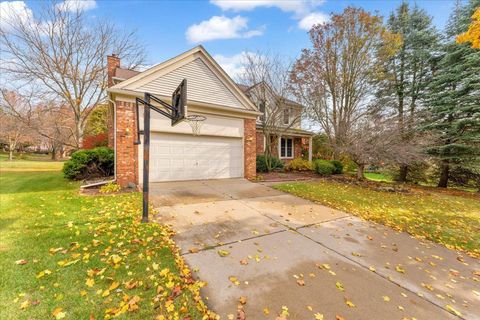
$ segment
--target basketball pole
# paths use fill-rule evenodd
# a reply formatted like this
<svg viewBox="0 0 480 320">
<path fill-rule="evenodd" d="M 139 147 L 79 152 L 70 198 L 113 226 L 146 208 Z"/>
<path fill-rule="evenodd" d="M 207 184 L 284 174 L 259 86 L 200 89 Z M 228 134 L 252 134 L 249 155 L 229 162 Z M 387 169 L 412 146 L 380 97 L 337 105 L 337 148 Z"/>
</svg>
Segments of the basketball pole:
<svg viewBox="0 0 480 320">
<path fill-rule="evenodd" d="M 144 98 L 145 103 L 144 106 L 144 135 L 143 158 L 143 203 L 142 222 L 145 223 L 149 222 L 149 210 L 148 206 L 149 196 L 149 160 L 150 136 L 150 95 L 147 93 L 145 93 Z"/>
</svg>

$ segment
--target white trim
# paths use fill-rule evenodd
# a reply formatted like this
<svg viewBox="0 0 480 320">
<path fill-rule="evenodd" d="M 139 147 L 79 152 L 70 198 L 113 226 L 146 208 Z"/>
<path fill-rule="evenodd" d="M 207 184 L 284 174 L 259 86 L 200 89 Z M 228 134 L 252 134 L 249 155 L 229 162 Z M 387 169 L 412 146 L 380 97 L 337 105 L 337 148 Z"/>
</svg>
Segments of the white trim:
<svg viewBox="0 0 480 320">
<path fill-rule="evenodd" d="M 154 66 L 130 78 L 115 85 L 106 91 L 113 92 L 119 89 L 127 89 L 133 90 L 157 76 L 166 70 L 176 69 L 175 64 L 189 62 L 199 57 L 203 60 L 211 65 L 211 70 L 217 77 L 221 81 L 222 81 L 231 92 L 245 107 L 245 111 L 255 111 L 259 113 L 257 108 L 253 103 L 228 75 L 206 50 L 200 45 L 185 52 L 175 57 Z"/>
<path fill-rule="evenodd" d="M 189 100 L 189 108 L 193 111 L 199 111 L 207 113 L 209 112 L 204 109 L 211 109 L 211 114 L 224 114 L 226 113 L 231 116 L 236 116 L 240 118 L 255 118 L 262 113 L 252 110 L 241 109 L 230 107 L 209 103 L 205 103 L 197 101 Z M 133 90 L 121 89 L 113 89 L 113 88 L 108 91 L 115 96 L 111 97 L 117 100 L 127 102 L 135 103 L 135 98 L 138 97 L 142 98 L 144 96 L 144 92 L 137 91 Z M 168 103 L 171 99 L 171 97 L 160 95 L 155 95 Z"/>
<path fill-rule="evenodd" d="M 295 151 L 295 141 L 293 137 L 284 137 L 280 136 L 279 139 L 278 152 L 280 160 L 281 159 L 294 159 L 295 154 L 294 149 Z M 282 138 L 286 140 L 291 140 L 292 142 L 292 155 L 291 157 L 285 156 L 281 156 L 281 140 Z M 285 144 L 285 152 L 287 155 L 287 141 Z"/>
</svg>

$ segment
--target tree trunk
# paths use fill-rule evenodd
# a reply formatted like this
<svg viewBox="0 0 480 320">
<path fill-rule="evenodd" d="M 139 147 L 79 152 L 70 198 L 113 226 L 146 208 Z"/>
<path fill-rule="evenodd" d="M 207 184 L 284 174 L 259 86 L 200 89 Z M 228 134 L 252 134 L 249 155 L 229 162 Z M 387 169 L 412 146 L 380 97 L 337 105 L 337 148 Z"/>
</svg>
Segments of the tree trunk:
<svg viewBox="0 0 480 320">
<path fill-rule="evenodd" d="M 364 178 L 364 165 L 358 165 L 357 172 L 357 179 L 359 180 L 363 180 Z"/>
<path fill-rule="evenodd" d="M 10 147 L 9 152 L 9 161 L 12 161 L 13 159 L 13 151 Z"/>
<path fill-rule="evenodd" d="M 441 167 L 441 174 L 440 179 L 438 183 L 438 187 L 441 188 L 447 188 L 449 176 L 449 164 L 447 163 L 443 163 Z"/>
<path fill-rule="evenodd" d="M 407 181 L 408 169 L 408 165 L 401 165 L 400 168 L 399 175 L 397 181 L 399 182 L 403 182 L 403 183 Z"/>
<path fill-rule="evenodd" d="M 55 161 L 56 159 L 57 161 L 57 151 L 55 147 L 52 148 L 51 160 Z"/>
</svg>

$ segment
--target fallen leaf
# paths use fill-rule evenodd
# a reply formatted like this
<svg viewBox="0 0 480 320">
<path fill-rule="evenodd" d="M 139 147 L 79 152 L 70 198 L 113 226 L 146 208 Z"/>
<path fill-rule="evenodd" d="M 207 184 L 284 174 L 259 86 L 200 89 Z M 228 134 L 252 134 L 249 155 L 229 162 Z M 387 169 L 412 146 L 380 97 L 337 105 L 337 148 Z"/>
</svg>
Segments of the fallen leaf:
<svg viewBox="0 0 480 320">
<path fill-rule="evenodd" d="M 400 273 L 404 273 L 403 274 L 405 273 L 405 269 L 400 265 L 397 265 L 396 267 L 396 271 Z"/>
<path fill-rule="evenodd" d="M 336 287 L 341 291 L 345 291 L 345 290 L 342 284 L 341 283 L 337 281 L 336 283 Z"/>
<path fill-rule="evenodd" d="M 24 310 L 25 309 L 29 307 L 30 306 L 30 302 L 29 300 L 25 300 L 20 306 L 20 309 Z"/>
<path fill-rule="evenodd" d="M 348 307 L 355 307 L 355 304 L 350 301 L 351 300 L 345 299 L 345 302 Z"/>
<path fill-rule="evenodd" d="M 87 278 L 86 282 L 84 283 L 89 287 L 93 287 L 94 283 L 95 283 L 94 279 L 90 278 Z"/>
<path fill-rule="evenodd" d="M 241 296 L 239 299 L 239 303 L 243 305 L 245 305 L 247 302 L 247 298 L 245 296 Z"/>
<path fill-rule="evenodd" d="M 18 265 L 24 265 L 28 263 L 28 261 L 24 259 L 20 259 L 22 260 L 18 260 L 14 262 Z"/>
<path fill-rule="evenodd" d="M 324 320 L 324 318 L 323 314 L 317 313 L 315 315 L 314 313 L 315 320 Z"/>
<path fill-rule="evenodd" d="M 248 260 L 246 259 L 242 259 L 241 261 L 240 259 L 240 264 L 243 265 L 248 265 Z"/>
<path fill-rule="evenodd" d="M 299 279 L 296 281 L 299 286 L 305 286 L 305 281 L 303 279 Z"/>
<path fill-rule="evenodd" d="M 195 247 L 191 248 L 188 250 L 190 253 L 198 253 L 199 251 L 199 249 Z"/>
<path fill-rule="evenodd" d="M 229 276 L 229 280 L 234 284 L 238 286 L 240 283 L 236 277 L 234 276 Z"/>
<path fill-rule="evenodd" d="M 446 309 L 450 312 L 456 315 L 456 316 L 460 316 L 458 317 L 462 316 L 461 312 L 460 312 L 455 309 L 450 305 L 446 305 Z"/>
<path fill-rule="evenodd" d="M 382 297 L 384 301 L 389 302 L 390 300 L 390 298 L 388 296 L 384 296 Z"/>
<path fill-rule="evenodd" d="M 230 253 L 229 251 L 225 250 L 218 250 L 218 252 L 219 256 L 224 257 L 228 256 Z"/>
</svg>

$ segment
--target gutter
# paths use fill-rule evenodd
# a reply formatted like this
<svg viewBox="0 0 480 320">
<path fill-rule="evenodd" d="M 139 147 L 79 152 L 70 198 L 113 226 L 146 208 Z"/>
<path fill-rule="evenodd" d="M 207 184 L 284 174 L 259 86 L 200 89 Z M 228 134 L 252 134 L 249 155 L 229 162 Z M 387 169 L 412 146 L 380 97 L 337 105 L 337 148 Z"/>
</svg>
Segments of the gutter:
<svg viewBox="0 0 480 320">
<path fill-rule="evenodd" d="M 234 113 L 253 116 L 255 117 L 263 114 L 261 112 L 254 110 L 244 110 L 232 107 L 228 107 L 210 103 L 206 103 L 199 101 L 194 100 L 190 100 L 193 104 L 195 106 L 207 108 L 215 110 L 228 111 Z M 122 95 L 135 98 L 138 97 L 142 98 L 144 96 L 144 92 L 139 92 L 139 91 L 123 89 L 109 88 L 107 91 L 114 94 Z M 156 95 L 167 100 L 169 100 L 172 98 L 159 94 Z"/>
</svg>

